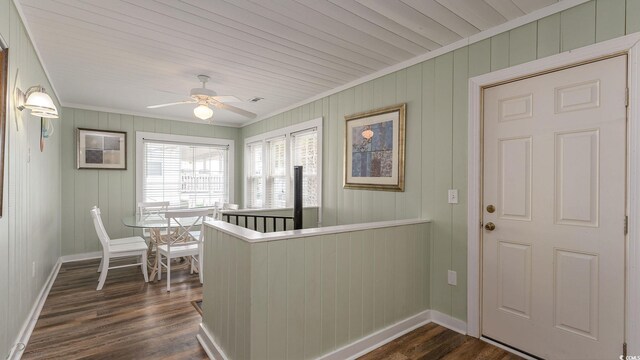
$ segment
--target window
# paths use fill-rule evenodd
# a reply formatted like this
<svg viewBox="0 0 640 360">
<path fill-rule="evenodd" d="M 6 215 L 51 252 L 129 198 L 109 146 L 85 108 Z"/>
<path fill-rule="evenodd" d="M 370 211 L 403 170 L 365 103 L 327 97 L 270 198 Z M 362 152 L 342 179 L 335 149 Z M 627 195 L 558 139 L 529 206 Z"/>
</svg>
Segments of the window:
<svg viewBox="0 0 640 360">
<path fill-rule="evenodd" d="M 267 175 L 266 190 L 267 196 L 266 207 L 271 208 L 283 208 L 287 206 L 287 184 L 288 180 L 287 176 L 286 155 L 286 142 L 285 137 L 268 140 L 267 143 L 267 151 L 269 162 L 268 174 Z"/>
<path fill-rule="evenodd" d="M 319 185 L 318 172 L 318 132 L 314 129 L 291 134 L 291 147 L 293 166 L 303 166 L 303 206 L 318 206 L 318 189 Z"/>
<path fill-rule="evenodd" d="M 293 206 L 293 166 L 303 165 L 303 206 L 320 206 L 321 198 L 321 137 L 322 119 L 314 120 L 246 139 L 245 162 L 245 208 L 281 208 Z"/>
<path fill-rule="evenodd" d="M 262 142 L 250 144 L 247 147 L 248 156 L 247 179 L 247 207 L 252 208 L 260 208 L 264 207 L 264 195 L 263 191 L 264 187 L 263 182 L 263 159 Z"/>
<path fill-rule="evenodd" d="M 139 202 L 169 201 L 172 208 L 187 208 L 212 206 L 217 202 L 231 202 L 233 157 L 232 141 L 227 140 L 137 132 L 137 198 Z"/>
</svg>

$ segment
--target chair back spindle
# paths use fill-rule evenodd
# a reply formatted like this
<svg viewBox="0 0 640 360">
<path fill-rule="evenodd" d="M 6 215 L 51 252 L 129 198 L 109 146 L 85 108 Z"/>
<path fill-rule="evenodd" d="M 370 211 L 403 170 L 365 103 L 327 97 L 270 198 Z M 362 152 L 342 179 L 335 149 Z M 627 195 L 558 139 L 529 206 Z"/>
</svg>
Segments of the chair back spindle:
<svg viewBox="0 0 640 360">
<path fill-rule="evenodd" d="M 178 243 L 182 244 L 187 243 L 197 243 L 201 239 L 195 239 L 191 232 L 199 230 L 201 227 L 200 223 L 203 218 L 213 214 L 214 210 L 210 208 L 205 209 L 189 210 L 180 210 L 168 211 L 164 214 L 167 221 L 167 230 L 168 234 L 171 234 L 169 243 L 174 244 Z"/>
</svg>

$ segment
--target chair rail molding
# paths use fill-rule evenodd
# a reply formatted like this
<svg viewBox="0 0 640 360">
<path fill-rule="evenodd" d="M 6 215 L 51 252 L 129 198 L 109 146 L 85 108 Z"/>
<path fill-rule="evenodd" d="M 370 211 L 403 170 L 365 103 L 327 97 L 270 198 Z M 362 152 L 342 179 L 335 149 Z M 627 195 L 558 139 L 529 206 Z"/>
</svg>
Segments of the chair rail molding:
<svg viewBox="0 0 640 360">
<path fill-rule="evenodd" d="M 482 96 L 483 88 L 515 79 L 533 76 L 550 71 L 580 64 L 619 54 L 628 54 L 628 76 L 629 102 L 627 119 L 628 123 L 628 166 L 627 213 L 629 218 L 626 248 L 626 278 L 625 333 L 629 354 L 640 354 L 640 306 L 640 260 L 640 88 L 640 32 L 606 41 L 486 74 L 469 79 L 468 147 L 468 251 L 467 332 L 470 336 L 481 337 L 481 251 L 482 161 L 482 126 L 481 122 Z"/>
</svg>

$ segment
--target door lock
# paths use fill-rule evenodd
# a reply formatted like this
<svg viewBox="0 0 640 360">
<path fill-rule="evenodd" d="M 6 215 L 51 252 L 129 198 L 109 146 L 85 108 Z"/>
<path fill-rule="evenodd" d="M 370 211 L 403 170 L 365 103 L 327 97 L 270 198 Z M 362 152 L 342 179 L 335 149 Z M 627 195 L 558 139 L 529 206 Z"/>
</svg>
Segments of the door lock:
<svg viewBox="0 0 640 360">
<path fill-rule="evenodd" d="M 495 206 L 493 205 L 488 205 L 486 208 L 487 212 L 490 213 L 494 213 L 495 211 Z"/>
</svg>

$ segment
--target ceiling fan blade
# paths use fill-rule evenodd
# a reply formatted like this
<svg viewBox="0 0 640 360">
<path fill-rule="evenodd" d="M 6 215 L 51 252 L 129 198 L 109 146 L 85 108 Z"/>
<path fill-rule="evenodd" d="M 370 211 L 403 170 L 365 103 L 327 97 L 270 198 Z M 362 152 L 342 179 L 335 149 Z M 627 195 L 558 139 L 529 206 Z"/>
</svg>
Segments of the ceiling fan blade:
<svg viewBox="0 0 640 360">
<path fill-rule="evenodd" d="M 222 103 L 237 102 L 242 102 L 242 100 L 235 96 L 231 95 L 215 95 L 217 96 L 213 96 L 213 99 L 217 101 Z"/>
<path fill-rule="evenodd" d="M 222 109 L 230 111 L 240 115 L 251 119 L 255 119 L 257 116 L 256 114 L 236 107 L 219 102 L 213 99 L 211 101 L 213 106 L 214 106 L 219 109 Z"/>
<path fill-rule="evenodd" d="M 159 108 L 176 105 L 185 104 L 189 104 L 196 103 L 196 101 L 194 100 L 185 100 L 185 101 L 170 103 L 155 105 L 147 106 L 148 109 L 152 109 Z"/>
</svg>

